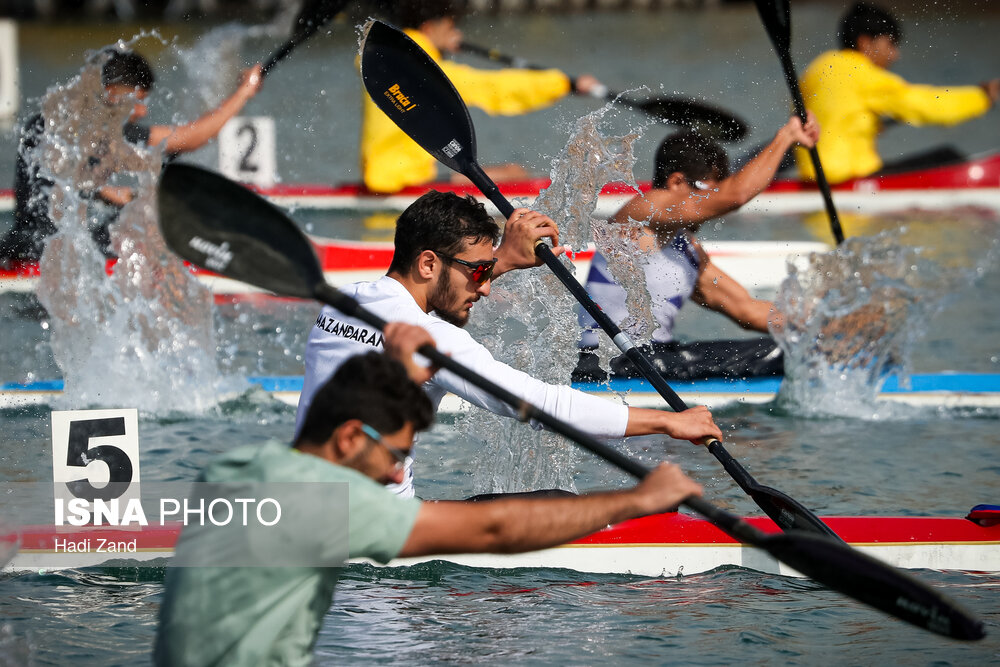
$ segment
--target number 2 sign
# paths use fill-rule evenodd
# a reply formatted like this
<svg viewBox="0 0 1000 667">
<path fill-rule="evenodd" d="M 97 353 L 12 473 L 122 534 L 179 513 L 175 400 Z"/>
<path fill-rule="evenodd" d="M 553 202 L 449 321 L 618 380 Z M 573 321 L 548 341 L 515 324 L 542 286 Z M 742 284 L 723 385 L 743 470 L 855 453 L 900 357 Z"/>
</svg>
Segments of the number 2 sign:
<svg viewBox="0 0 1000 667">
<path fill-rule="evenodd" d="M 276 169 L 275 144 L 275 126 L 274 119 L 270 117 L 234 117 L 225 124 L 219 134 L 219 171 L 230 179 L 263 187 L 274 186 Z"/>
</svg>

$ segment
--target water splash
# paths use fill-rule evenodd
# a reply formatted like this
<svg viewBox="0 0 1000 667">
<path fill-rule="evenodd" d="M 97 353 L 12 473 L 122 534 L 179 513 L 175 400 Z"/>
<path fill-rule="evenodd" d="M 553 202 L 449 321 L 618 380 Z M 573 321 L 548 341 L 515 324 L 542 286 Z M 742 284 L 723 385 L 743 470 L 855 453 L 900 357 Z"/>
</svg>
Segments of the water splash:
<svg viewBox="0 0 1000 667">
<path fill-rule="evenodd" d="M 895 375 L 906 387 L 914 345 L 925 334 L 928 324 L 957 291 L 976 281 L 996 259 L 996 215 L 961 225 L 954 219 L 961 211 L 934 214 L 920 213 L 920 225 L 934 230 L 938 244 L 928 248 L 909 244 L 916 240 L 910 227 L 900 226 L 901 216 L 886 216 L 882 223 L 895 223 L 874 236 L 851 238 L 832 252 L 811 254 L 805 263 L 789 266 L 789 275 L 779 289 L 775 304 L 785 319 L 783 329 L 771 331 L 785 354 L 785 378 L 779 397 L 780 404 L 798 414 L 847 416 L 864 419 L 905 418 L 914 411 L 906 406 L 877 402 L 877 394 L 887 378 Z M 970 244 L 967 236 L 974 231 L 988 241 Z M 942 237 L 941 229 L 951 229 L 952 241 Z"/>
<path fill-rule="evenodd" d="M 595 247 L 607 260 L 608 269 L 618 285 L 625 290 L 628 313 L 624 320 L 618 326 L 635 341 L 646 341 L 657 326 L 653 314 L 651 294 L 656 293 L 647 287 L 645 266 L 650 253 L 657 252 L 659 247 L 652 239 L 645 222 L 630 219 L 626 224 L 604 220 L 595 221 L 593 229 Z M 602 334 L 599 350 L 602 368 L 607 368 L 610 357 L 620 354 L 618 348 Z"/>
<path fill-rule="evenodd" d="M 188 94 L 177 99 L 180 106 L 177 111 L 191 117 L 196 117 L 202 114 L 206 108 L 213 108 L 232 93 L 233 85 L 247 64 L 242 55 L 243 47 L 253 40 L 269 40 L 286 37 L 292 29 L 283 25 L 284 17 L 278 15 L 270 25 L 246 25 L 234 22 L 214 27 L 202 35 L 189 47 L 176 47 L 176 59 L 190 81 L 194 84 Z"/>
<path fill-rule="evenodd" d="M 474 337 L 488 347 L 497 359 L 552 384 L 566 384 L 576 360 L 579 329 L 576 319 L 576 302 L 549 270 L 543 267 L 507 274 L 492 287 L 491 297 L 480 301 L 469 327 Z M 552 185 L 541 194 L 532 207 L 551 216 L 560 227 L 560 242 L 580 249 L 589 240 L 598 194 L 605 183 L 612 181 L 632 182 L 632 145 L 639 134 L 605 137 L 600 131 L 603 109 L 577 120 L 563 153 L 552 161 Z M 458 428 L 472 441 L 481 443 L 484 453 L 474 474 L 474 488 L 481 493 L 510 492 L 543 488 L 575 489 L 572 474 L 577 453 L 574 447 L 560 436 L 527 428 L 513 420 L 476 410 L 459 418 Z M 575 276 L 582 281 L 587 276 Z"/>
<path fill-rule="evenodd" d="M 136 407 L 147 413 L 201 412 L 214 404 L 218 381 L 210 295 L 166 248 L 158 230 L 154 188 L 163 162 L 162 149 L 138 146 L 124 140 L 121 128 L 131 112 L 132 101 L 110 106 L 105 102 L 100 70 L 105 57 L 96 57 L 71 82 L 51 88 L 41 102 L 46 124 L 39 155 L 41 173 L 55 183 L 50 201 L 51 217 L 58 232 L 49 238 L 40 262 L 41 276 L 37 296 L 50 315 L 52 352 L 66 383 L 61 403 L 75 407 L 94 404 Z M 90 233 L 110 213 L 90 194 L 105 186 L 128 187 L 135 195 L 110 226 L 111 249 L 119 259 L 108 276 L 105 257 Z"/>
</svg>

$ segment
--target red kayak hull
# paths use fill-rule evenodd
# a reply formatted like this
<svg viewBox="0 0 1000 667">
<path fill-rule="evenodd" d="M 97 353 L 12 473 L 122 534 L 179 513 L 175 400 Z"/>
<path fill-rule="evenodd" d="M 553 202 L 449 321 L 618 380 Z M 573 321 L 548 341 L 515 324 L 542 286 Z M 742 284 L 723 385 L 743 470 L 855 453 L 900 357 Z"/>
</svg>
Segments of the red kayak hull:
<svg viewBox="0 0 1000 667">
<path fill-rule="evenodd" d="M 581 571 L 656 575 L 700 572 L 729 565 L 795 575 L 759 550 L 746 548 L 705 520 L 684 514 L 670 513 L 629 520 L 562 546 L 528 554 L 503 555 L 479 554 L 448 556 L 443 560 L 484 567 L 530 567 L 567 568 Z M 1000 520 L 996 509 L 969 514 L 972 518 L 938 517 L 828 517 L 823 520 L 848 543 L 897 567 L 985 572 L 1000 572 Z M 6 568 L 16 570 L 37 568 L 40 562 L 48 568 L 79 567 L 81 554 L 58 553 L 57 543 L 89 541 L 92 546 L 102 541 L 131 543 L 132 549 L 125 553 L 96 554 L 88 564 L 96 565 L 111 560 L 144 561 L 171 556 L 181 525 L 169 524 L 165 526 L 151 525 L 135 531 L 102 527 L 66 529 L 43 526 L 26 527 L 20 530 L 20 551 Z M 777 533 L 779 528 L 767 517 L 750 517 L 746 521 L 765 533 Z M 407 565 L 431 559 L 394 560 L 393 565 Z"/>
</svg>

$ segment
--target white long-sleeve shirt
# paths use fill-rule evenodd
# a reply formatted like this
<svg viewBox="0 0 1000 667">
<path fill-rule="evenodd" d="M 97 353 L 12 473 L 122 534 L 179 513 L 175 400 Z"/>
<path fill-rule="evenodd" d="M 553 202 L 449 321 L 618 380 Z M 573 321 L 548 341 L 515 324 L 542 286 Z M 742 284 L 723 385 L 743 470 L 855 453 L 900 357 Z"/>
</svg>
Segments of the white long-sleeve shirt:
<svg viewBox="0 0 1000 667">
<path fill-rule="evenodd" d="M 357 300 L 363 307 L 388 321 L 400 321 L 421 326 L 431 334 L 438 350 L 544 411 L 594 436 L 613 438 L 624 436 L 628 420 L 628 407 L 580 392 L 568 386 L 548 384 L 494 359 L 491 353 L 466 331 L 422 310 L 404 286 L 394 279 L 387 276 L 373 282 L 360 282 L 344 287 L 341 291 Z M 381 332 L 353 318 L 349 318 L 329 307 L 324 307 L 311 330 L 306 345 L 304 382 L 297 409 L 296 432 L 300 428 L 316 391 L 330 378 L 348 357 L 383 348 Z M 464 380 L 445 370 L 441 370 L 423 386 L 436 410 L 445 394 L 450 392 L 477 406 L 503 416 L 517 417 L 514 409 Z M 397 491 L 402 495 L 413 495 L 412 472 L 409 468 Z"/>
</svg>

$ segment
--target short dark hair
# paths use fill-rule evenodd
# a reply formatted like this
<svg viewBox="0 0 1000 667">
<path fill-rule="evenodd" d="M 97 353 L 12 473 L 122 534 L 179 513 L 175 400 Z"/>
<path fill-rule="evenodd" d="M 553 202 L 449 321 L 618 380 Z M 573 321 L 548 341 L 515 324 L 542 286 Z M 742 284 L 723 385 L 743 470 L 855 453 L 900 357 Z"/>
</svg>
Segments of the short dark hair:
<svg viewBox="0 0 1000 667">
<path fill-rule="evenodd" d="M 484 205 L 470 196 L 461 197 L 453 193 L 430 190 L 403 211 L 396 223 L 394 254 L 389 268 L 389 272 L 406 273 L 421 252 L 428 250 L 454 255 L 462 251 L 467 240 L 473 244 L 488 239 L 495 245 L 500 235 L 499 227 L 486 210 Z"/>
<path fill-rule="evenodd" d="M 693 130 L 686 130 L 668 136 L 661 143 L 656 152 L 652 184 L 653 188 L 661 188 L 665 186 L 670 175 L 676 172 L 682 173 L 690 181 L 700 180 L 709 178 L 720 180 L 729 177 L 729 162 L 727 154 L 721 146 L 711 139 Z"/>
<path fill-rule="evenodd" d="M 306 443 L 321 444 L 329 440 L 335 429 L 348 420 L 358 419 L 384 434 L 395 433 L 407 423 L 412 423 L 415 431 L 425 430 L 433 423 L 434 415 L 432 404 L 423 390 L 410 379 L 403 365 L 385 354 L 373 351 L 366 354 L 353 356 L 346 360 L 332 377 L 317 391 L 309 408 L 295 444 Z"/>
<path fill-rule="evenodd" d="M 857 2 L 842 18 L 838 32 L 841 48 L 856 49 L 858 38 L 863 35 L 874 37 L 888 35 L 896 45 L 902 41 L 902 31 L 897 19 L 888 11 L 867 2 Z"/>
<path fill-rule="evenodd" d="M 132 88 L 137 88 L 147 91 L 152 88 L 155 78 L 149 64 L 144 57 L 137 53 L 130 51 L 120 51 L 113 49 L 108 49 L 101 54 L 108 56 L 102 67 L 102 83 L 105 87 L 113 85 L 122 85 Z"/>
<path fill-rule="evenodd" d="M 467 12 L 467 0 L 397 0 L 394 7 L 391 11 L 392 21 L 400 28 L 419 28 L 424 22 L 441 18 L 450 17 L 460 20 Z"/>
</svg>

